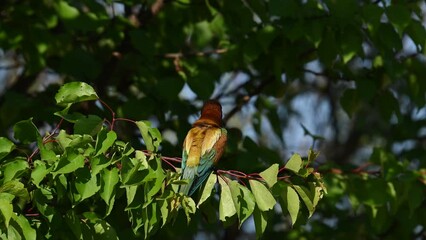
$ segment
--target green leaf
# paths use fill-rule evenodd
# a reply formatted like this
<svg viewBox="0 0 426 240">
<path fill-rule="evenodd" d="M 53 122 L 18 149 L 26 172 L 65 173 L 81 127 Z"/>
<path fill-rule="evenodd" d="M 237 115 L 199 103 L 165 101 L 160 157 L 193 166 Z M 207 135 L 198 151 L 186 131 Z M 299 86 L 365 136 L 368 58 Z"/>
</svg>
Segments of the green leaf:
<svg viewBox="0 0 426 240">
<path fill-rule="evenodd" d="M 112 168 L 111 170 L 105 169 L 102 171 L 101 176 L 101 182 L 100 195 L 101 197 L 105 202 L 108 206 L 108 209 L 106 215 L 107 216 L 109 215 L 114 205 L 115 198 L 116 186 L 119 181 L 119 177 L 118 170 L 117 168 Z"/>
<path fill-rule="evenodd" d="M 94 239 L 103 239 L 112 240 L 114 239 L 119 240 L 115 229 L 108 222 L 98 218 L 94 218 L 96 219 L 90 219 L 89 218 L 91 227 L 94 231 Z M 88 216 L 85 213 L 84 216 Z"/>
<path fill-rule="evenodd" d="M 231 181 L 229 185 L 230 187 L 232 197 L 237 213 L 239 221 L 239 228 L 243 224 L 246 219 L 252 214 L 255 207 L 255 199 L 253 195 L 250 191 L 249 189 L 244 186 L 243 186 L 236 181 Z"/>
<path fill-rule="evenodd" d="M 186 196 L 182 196 L 183 198 L 182 202 L 182 206 L 186 215 L 187 219 L 187 220 L 188 225 L 191 219 L 191 214 L 194 214 L 196 211 L 196 205 L 194 201 L 191 197 Z"/>
<path fill-rule="evenodd" d="M 256 180 L 249 180 L 249 183 L 254 196 L 258 207 L 261 211 L 266 211 L 270 210 L 275 206 L 276 202 L 276 201 L 269 190 L 260 182 Z"/>
<path fill-rule="evenodd" d="M 138 127 L 140 131 L 148 151 L 154 152 L 157 151 L 160 144 L 162 140 L 161 134 L 157 128 L 155 128 L 151 127 L 151 123 L 148 121 L 137 121 L 136 124 Z"/>
<path fill-rule="evenodd" d="M 102 170 L 106 168 L 111 165 L 112 159 L 113 158 L 108 158 L 104 155 L 100 155 L 92 158 L 90 163 L 91 169 L 93 175 L 97 175 Z"/>
<path fill-rule="evenodd" d="M 68 113 L 69 110 L 72 105 L 73 104 L 68 104 L 63 110 L 55 112 L 54 115 L 58 116 L 64 119 L 69 122 L 74 123 L 78 122 L 76 121 L 82 118 L 85 118 L 85 114 L 84 116 L 83 114 L 78 112 Z"/>
<path fill-rule="evenodd" d="M 399 4 L 392 4 L 385 10 L 388 17 L 391 23 L 395 25 L 401 31 L 405 29 L 405 27 L 409 25 L 411 20 L 411 13 L 407 6 L 406 6 Z"/>
<path fill-rule="evenodd" d="M 411 37 L 415 44 L 420 46 L 424 46 L 426 41 L 426 30 L 422 23 L 413 19 L 412 20 L 411 24 L 407 27 L 407 32 L 410 37 Z"/>
<path fill-rule="evenodd" d="M 319 156 L 320 153 L 315 151 L 311 148 L 310 148 L 308 152 L 308 163 L 313 163 L 315 159 Z"/>
<path fill-rule="evenodd" d="M 6 194 L 0 194 L 0 212 L 3 218 L 6 228 L 8 228 L 10 219 L 11 219 L 12 215 L 14 215 L 13 210 L 13 206 L 11 200 L 3 196 Z"/>
<path fill-rule="evenodd" d="M 381 25 L 379 26 L 377 34 L 380 41 L 380 47 L 386 51 L 397 51 L 401 50 L 403 46 L 401 38 L 396 31 L 394 27 L 390 24 L 385 23 L 381 23 Z"/>
<path fill-rule="evenodd" d="M 95 146 L 96 151 L 96 155 L 94 156 L 99 156 L 100 154 L 104 154 L 114 143 L 117 138 L 117 136 L 115 132 L 113 131 L 108 131 L 108 130 L 104 128 L 98 134 L 96 142 L 96 148 Z"/>
<path fill-rule="evenodd" d="M 2 159 L 15 149 L 15 145 L 9 140 L 7 138 L 1 137 L 0 138 L 0 160 Z"/>
<path fill-rule="evenodd" d="M 132 209 L 129 211 L 130 219 L 132 226 L 131 225 L 134 234 L 136 234 L 139 228 L 143 226 L 144 224 L 144 220 L 148 219 L 145 217 L 147 216 L 143 216 L 144 209 L 140 208 L 136 208 L 138 209 Z"/>
<path fill-rule="evenodd" d="M 53 144 L 51 143 L 43 144 L 42 140 L 40 138 L 37 142 L 39 148 L 41 159 L 42 160 L 44 160 L 50 163 L 52 163 L 56 162 L 59 158 L 53 150 L 49 149 L 49 144 Z"/>
<path fill-rule="evenodd" d="M 146 201 L 144 205 L 146 205 L 152 201 L 152 199 L 158 192 L 162 187 L 163 185 L 163 180 L 165 179 L 166 175 L 165 175 L 161 166 L 161 159 L 157 157 L 155 159 L 151 159 L 149 162 L 149 166 L 150 166 L 149 170 L 150 172 L 149 176 L 152 176 L 152 180 L 151 180 L 145 185 L 146 191 L 145 189 L 146 195 Z"/>
<path fill-rule="evenodd" d="M 51 222 L 53 218 L 53 216 L 56 211 L 56 210 L 52 203 L 53 196 L 52 191 L 49 190 L 44 188 L 39 188 L 34 191 L 34 196 L 33 201 L 35 204 L 37 208 L 37 210 Z"/>
<path fill-rule="evenodd" d="M 73 148 L 80 147 L 88 148 L 87 144 L 91 144 L 94 142 L 93 138 L 89 135 L 71 135 L 67 134 L 64 130 L 61 130 L 56 138 L 57 139 L 59 144 L 62 148 L 63 149 L 75 147 Z"/>
<path fill-rule="evenodd" d="M 56 11 L 57 11 L 59 16 L 63 19 L 67 19 L 68 20 L 77 18 L 79 16 L 79 12 L 77 8 L 74 7 L 69 5 L 70 4 L 65 1 L 59 1 L 55 6 Z"/>
<path fill-rule="evenodd" d="M 86 117 L 84 117 L 77 119 L 74 125 L 74 134 L 82 134 L 80 135 L 87 134 L 93 136 L 97 134 L 101 129 L 103 123 L 103 119 L 95 115 L 89 115 Z"/>
<path fill-rule="evenodd" d="M 142 204 L 143 204 L 144 198 L 143 190 L 142 186 L 134 185 L 130 186 L 125 186 L 126 195 L 127 203 L 126 210 L 136 209 L 137 208 L 141 208 Z"/>
<path fill-rule="evenodd" d="M 296 173 L 298 173 L 301 168 L 302 164 L 302 160 L 299 154 L 293 154 L 293 155 L 286 164 L 285 167 L 285 168 L 290 170 Z"/>
<path fill-rule="evenodd" d="M 145 220 L 144 225 L 144 229 L 145 239 L 146 239 L 156 231 L 157 223 L 159 220 L 159 212 L 157 206 L 157 202 L 153 202 L 153 203 L 146 207 L 143 212 L 142 217 Z M 193 207 L 195 208 L 195 203 L 193 202 L 194 203 Z"/>
<path fill-rule="evenodd" d="M 155 176 L 151 170 L 151 173 L 148 169 L 148 164 L 146 158 L 144 154 L 139 155 L 140 158 L 136 158 L 130 159 L 126 157 L 123 157 L 121 162 L 122 164 L 121 175 L 122 183 L 125 185 L 132 185 L 137 184 L 135 185 L 141 184 L 144 182 L 152 180 Z"/>
<path fill-rule="evenodd" d="M 169 215 L 170 210 L 168 205 L 169 205 L 167 200 L 160 200 L 159 203 L 160 207 L 160 211 L 162 220 L 162 224 L 161 227 L 163 227 L 167 222 Z"/>
<path fill-rule="evenodd" d="M 205 184 L 203 189 L 202 192 L 200 199 L 197 205 L 197 208 L 210 197 L 215 184 L 216 184 L 217 180 L 217 175 L 212 172 L 209 177 Z"/>
<path fill-rule="evenodd" d="M 82 239 L 83 235 L 82 234 L 82 226 L 83 224 L 80 218 L 73 209 L 69 209 L 71 210 L 68 210 L 64 216 L 63 216 L 66 223 L 71 230 L 74 235 L 74 239 Z"/>
<path fill-rule="evenodd" d="M 262 211 L 257 207 L 256 206 L 253 212 L 253 216 L 255 225 L 256 235 L 259 240 L 262 236 L 266 228 L 267 224 L 267 212 L 264 212 Z"/>
<path fill-rule="evenodd" d="M 311 217 L 314 211 L 314 208 L 312 200 L 313 198 L 310 190 L 303 186 L 295 185 L 293 185 L 293 187 L 296 191 L 305 204 L 309 212 L 309 217 Z"/>
<path fill-rule="evenodd" d="M 29 195 L 27 190 L 24 185 L 24 184 L 17 180 L 14 180 L 3 183 L 3 184 L 0 188 L 0 193 L 8 193 L 20 198 L 24 201 L 30 200 L 29 199 Z"/>
<path fill-rule="evenodd" d="M 296 222 L 300 208 L 300 202 L 299 197 L 297 193 L 290 185 L 285 183 L 281 183 L 280 194 L 281 201 L 280 201 L 283 212 L 285 212 L 285 211 L 289 213 L 291 220 L 293 226 L 295 222 Z"/>
<path fill-rule="evenodd" d="M 13 129 L 14 131 L 14 138 L 25 144 L 26 144 L 37 141 L 37 140 L 42 138 L 39 133 L 37 128 L 32 121 L 32 118 L 29 119 L 20 121 L 14 125 Z"/>
<path fill-rule="evenodd" d="M 58 105 L 65 106 L 69 104 L 85 101 L 94 100 L 98 99 L 98 97 L 96 93 L 92 87 L 86 83 L 82 82 L 72 82 L 64 85 L 60 88 L 58 92 L 55 96 L 55 99 Z"/>
<path fill-rule="evenodd" d="M 63 155 L 57 164 L 56 168 L 55 169 L 52 173 L 54 173 L 54 177 L 55 176 L 59 174 L 64 174 L 73 172 L 80 168 L 84 167 L 84 156 L 75 151 L 70 150 L 72 151 L 68 151 L 66 155 Z"/>
<path fill-rule="evenodd" d="M 225 222 L 227 217 L 230 217 L 234 216 L 237 212 L 234 204 L 233 201 L 230 188 L 226 182 L 220 177 L 219 179 L 219 183 L 221 187 L 220 201 L 219 206 L 219 217 L 222 222 Z M 227 179 L 229 183 L 232 180 L 228 179 Z"/>
<path fill-rule="evenodd" d="M 263 171 L 259 174 L 265 181 L 270 188 L 277 182 L 277 178 L 279 169 L 279 165 L 277 164 L 273 164 L 267 169 Z"/>
<path fill-rule="evenodd" d="M 32 228 L 30 224 L 26 218 L 25 219 L 24 215 L 18 215 L 12 214 L 12 221 L 10 221 L 10 225 L 9 228 L 11 227 L 15 229 L 19 232 L 19 235 L 23 237 L 26 240 L 36 240 L 36 230 Z M 12 239 L 17 239 L 15 238 L 9 238 Z M 8 230 L 8 234 L 9 236 L 9 232 Z"/>
<path fill-rule="evenodd" d="M 83 169 L 78 169 L 75 173 L 76 177 L 75 182 L 75 187 L 78 193 L 79 194 L 75 194 L 75 199 L 74 197 L 75 202 L 80 202 L 92 196 L 97 192 L 98 192 L 101 187 L 98 183 L 97 178 L 95 175 L 91 175 L 89 170 L 86 168 L 81 168 Z"/>
<path fill-rule="evenodd" d="M 18 159 L 15 159 L 11 162 L 5 165 L 4 174 L 4 182 L 6 182 L 16 178 L 19 178 L 25 171 L 29 170 L 29 165 L 26 159 L 25 160 L 17 158 Z"/>
</svg>

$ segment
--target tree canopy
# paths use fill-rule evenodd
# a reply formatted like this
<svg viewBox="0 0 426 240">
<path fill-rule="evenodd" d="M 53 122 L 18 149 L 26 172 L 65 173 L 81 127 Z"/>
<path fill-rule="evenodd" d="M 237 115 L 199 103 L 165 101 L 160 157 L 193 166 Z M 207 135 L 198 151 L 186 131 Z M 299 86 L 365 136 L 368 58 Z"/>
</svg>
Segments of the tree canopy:
<svg viewBox="0 0 426 240">
<path fill-rule="evenodd" d="M 319 239 L 340 238 L 355 239 L 419 239 L 425 237 L 426 207 L 426 127 L 426 6 L 424 1 L 292 0 L 205 0 L 88 1 L 74 0 L 1 0 L 0 5 L 0 229 L 2 238 L 40 239 L 49 238 L 69 239 L 90 237 L 131 239 L 145 237 L 169 238 L 208 237 L 230 239 L 254 238 Z M 204 101 L 213 98 L 223 105 L 225 126 L 228 130 L 228 144 L 216 171 L 194 199 L 175 193 L 176 187 L 186 182 L 179 179 L 179 161 L 183 140 Z"/>
</svg>

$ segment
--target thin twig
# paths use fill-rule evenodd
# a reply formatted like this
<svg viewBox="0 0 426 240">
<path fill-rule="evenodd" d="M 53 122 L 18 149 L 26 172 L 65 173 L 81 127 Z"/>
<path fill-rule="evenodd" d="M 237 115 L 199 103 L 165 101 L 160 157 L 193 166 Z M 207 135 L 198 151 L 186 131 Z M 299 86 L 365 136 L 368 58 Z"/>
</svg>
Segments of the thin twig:
<svg viewBox="0 0 426 240">
<path fill-rule="evenodd" d="M 99 97 L 98 99 L 101 103 L 104 106 L 109 110 L 112 116 L 112 118 L 110 124 L 110 129 L 112 130 L 114 129 L 114 125 L 116 120 L 115 116 L 115 112 L 113 111 L 111 107 L 102 100 Z"/>
</svg>

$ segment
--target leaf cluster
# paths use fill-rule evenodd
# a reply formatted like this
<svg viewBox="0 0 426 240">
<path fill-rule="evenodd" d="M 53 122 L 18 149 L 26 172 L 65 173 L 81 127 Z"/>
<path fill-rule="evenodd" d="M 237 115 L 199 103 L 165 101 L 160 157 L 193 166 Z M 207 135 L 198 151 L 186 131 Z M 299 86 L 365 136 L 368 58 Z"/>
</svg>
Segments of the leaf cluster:
<svg viewBox="0 0 426 240">
<path fill-rule="evenodd" d="M 91 86 L 80 82 L 72 82 L 61 87 L 56 96 L 57 103 L 66 109 L 54 113 L 64 120 L 73 123 L 73 134 L 61 129 L 59 124 L 53 132 L 42 137 L 31 119 L 20 121 L 14 125 L 14 139 L 24 144 L 35 144 L 35 149 L 30 156 L 24 157 L 16 151 L 15 143 L 5 138 L 1 138 L 0 161 L 1 180 L 0 193 L 1 234 L 5 238 L 43 239 L 48 238 L 73 238 L 77 239 L 96 238 L 118 239 L 126 236 L 132 238 L 150 238 L 161 228 L 174 222 L 180 212 L 184 212 L 189 224 L 193 215 L 210 208 L 211 219 L 216 216 L 211 204 L 213 200 L 212 191 L 218 181 L 220 187 L 218 217 L 226 226 L 237 218 L 240 226 L 252 215 L 254 218 L 257 236 L 261 237 L 267 225 L 269 212 L 273 211 L 278 199 L 284 213 L 290 213 L 293 225 L 302 213 L 300 204 L 302 200 L 310 218 L 325 190 L 321 176 L 311 168 L 302 168 L 303 162 L 299 155 L 295 154 L 282 169 L 291 172 L 285 182 L 279 179 L 279 165 L 275 164 L 259 174 L 262 179 L 248 179 L 249 187 L 225 174 L 219 175 L 212 173 L 205 184 L 197 204 L 193 199 L 177 192 L 178 186 L 187 182 L 180 179 L 180 173 L 174 169 L 163 168 L 163 159 L 159 153 L 160 144 L 162 140 L 160 132 L 147 121 L 138 121 L 134 122 L 139 129 L 147 150 L 146 152 L 134 149 L 130 144 L 118 139 L 113 129 L 114 119 L 107 124 L 99 117 L 92 115 L 86 116 L 69 111 L 71 105 L 83 101 L 98 100 L 97 95 Z"/>
</svg>

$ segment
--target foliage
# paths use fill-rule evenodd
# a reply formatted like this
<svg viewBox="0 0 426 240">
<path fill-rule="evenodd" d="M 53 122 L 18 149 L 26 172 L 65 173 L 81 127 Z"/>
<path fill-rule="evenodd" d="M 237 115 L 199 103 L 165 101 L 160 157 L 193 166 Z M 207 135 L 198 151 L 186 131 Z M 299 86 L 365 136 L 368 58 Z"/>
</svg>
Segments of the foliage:
<svg viewBox="0 0 426 240">
<path fill-rule="evenodd" d="M 257 235 L 261 237 L 266 227 L 267 213 L 273 209 L 276 203 L 275 197 L 283 202 L 281 206 L 283 211 L 291 212 L 293 223 L 297 220 L 300 211 L 299 198 L 300 196 L 311 216 L 325 189 L 320 176 L 312 170 L 304 171 L 301 158 L 296 154 L 279 170 L 276 163 L 255 177 L 249 177 L 250 188 L 246 187 L 242 179 L 234 180 L 226 176 L 224 171 L 218 176 L 212 172 L 203 190 L 197 206 L 193 199 L 177 192 L 178 186 L 187 182 L 180 180 L 180 172 L 157 152 L 162 139 L 158 129 L 150 127 L 149 122 L 126 120 L 134 123 L 139 128 L 148 151 L 135 150 L 128 142 L 119 141 L 113 123 L 118 119 L 112 119 L 108 127 L 103 124 L 91 121 L 83 114 L 76 118 L 68 121 L 73 123 L 73 133 L 68 133 L 58 125 L 56 129 L 42 138 L 32 119 L 20 121 L 14 125 L 14 138 L 21 143 L 30 144 L 36 142 L 38 148 L 27 158 L 18 154 L 12 154 L 15 145 L 5 138 L 1 139 L 5 148 L 0 152 L 3 157 L 0 167 L 2 175 L 0 193 L 2 224 L 0 228 L 3 238 L 45 239 L 43 238 L 66 239 L 70 236 L 76 239 L 97 238 L 108 239 L 150 237 L 167 224 L 172 224 L 180 210 L 184 212 L 190 225 L 192 216 L 211 204 L 212 191 L 216 182 L 220 182 L 219 219 L 227 224 L 238 219 L 240 226 L 253 213 L 256 225 Z M 97 100 L 97 96 L 92 87 L 82 82 L 71 82 L 61 87 L 56 95 L 57 104 L 66 106 L 65 110 L 55 113 L 66 120 L 68 116 L 77 114 L 68 112 L 71 105 L 82 101 Z M 287 175 L 284 179 L 278 172 L 289 170 L 295 176 Z M 162 160 L 169 164 L 173 169 L 163 169 Z M 286 195 L 287 190 L 299 194 Z M 215 212 L 210 212 L 212 218 L 216 217 Z M 102 119 L 92 115 L 91 119 Z"/>
<path fill-rule="evenodd" d="M 17 236 L 24 231 L 29 237 L 35 234 L 30 228 L 39 229 L 48 237 L 47 220 L 36 224 L 25 202 L 35 199 L 30 193 L 48 183 L 62 195 L 67 180 L 79 174 L 79 183 L 97 186 L 86 193 L 81 185 L 58 202 L 78 211 L 61 213 L 65 221 L 54 215 L 51 222 L 69 226 L 79 218 L 86 219 L 79 229 L 67 229 L 67 233 L 83 234 L 117 224 L 117 214 L 142 208 L 127 209 L 127 190 L 116 186 L 115 201 L 102 191 L 112 191 L 97 184 L 108 181 L 121 183 L 123 168 L 133 168 L 144 154 L 149 167 L 158 161 L 173 163 L 181 153 L 181 143 L 203 99 L 216 98 L 222 103 L 229 135 L 227 148 L 217 171 L 219 178 L 212 176 L 206 187 L 217 190 L 226 201 L 210 197 L 206 192 L 198 197 L 205 202 L 198 206 L 186 199 L 184 205 L 192 224 L 186 225 L 184 209 L 173 225 L 168 222 L 155 234 L 160 238 L 188 238 L 205 234 L 214 238 L 254 238 L 255 230 L 264 231 L 264 239 L 311 239 L 413 239 L 425 237 L 426 227 L 425 91 L 426 39 L 424 1 L 310 0 L 252 0 L 248 1 L 206 0 L 80 1 L 52 0 L 1 0 L 0 5 L 0 136 L 1 178 L 11 183 L 1 188 L 15 193 L 2 195 L 0 210 L 10 229 L 26 229 L 8 233 Z M 312 210 L 318 199 L 308 194 L 311 186 L 301 179 L 314 180 L 318 172 L 322 175 L 329 194 Z M 150 152 L 133 152 L 126 156 L 133 165 L 125 165 L 116 173 L 117 163 L 108 162 L 130 147 L 137 149 L 147 148 Z M 272 204 L 272 198 L 258 199 L 265 191 L 264 186 L 287 214 L 284 219 L 279 207 L 265 212 Z M 85 169 L 92 158 L 99 158 L 96 180 Z M 84 83 L 93 86 L 98 94 L 88 91 L 79 97 L 71 95 Z M 144 237 L 146 227 L 158 224 L 165 218 L 136 223 Z M 250 196 L 246 207 L 225 205 L 241 196 Z M 59 105 L 54 102 L 59 85 L 78 81 L 74 86 L 58 95 Z M 301 159 L 303 165 L 297 173 L 299 162 L 296 152 L 305 152 L 310 148 L 314 149 Z M 165 179 L 177 178 L 171 167 L 164 166 Z M 123 222 L 118 229 L 133 237 L 134 232 Z M 36 195 L 47 203 L 52 200 L 46 191 Z M 273 184 L 278 167 L 278 177 L 290 176 L 291 185 L 283 178 Z M 218 228 L 217 219 L 225 219 L 225 228 Z M 127 175 L 129 184 L 145 176 L 136 174 L 136 180 Z M 78 152 L 68 152 L 61 147 L 70 145 Z M 65 169 L 50 168 L 56 160 Z M 133 189 L 135 195 L 146 193 L 145 189 Z M 285 170 L 280 170 L 287 159 L 292 159 Z M 85 212 L 102 212 L 102 214 L 81 216 Z M 136 212 L 133 219 L 137 219 L 147 212 Z M 75 149 L 90 149 L 94 152 L 81 153 Z M 75 157 L 75 164 L 68 165 L 69 157 Z M 128 123 L 123 118 L 145 121 Z M 156 142 L 144 141 L 156 135 Z M 52 113 L 65 119 L 61 123 Z M 79 205 L 95 207 L 81 210 Z M 214 209 L 219 209 L 219 215 L 213 217 Z M 67 198 L 80 202 L 75 206 Z M 311 217 L 306 224 L 302 216 Z M 20 142 L 9 140 L 14 135 Z M 261 187 L 256 180 L 265 180 Z M 49 216 L 51 208 L 43 210 Z"/>
</svg>

